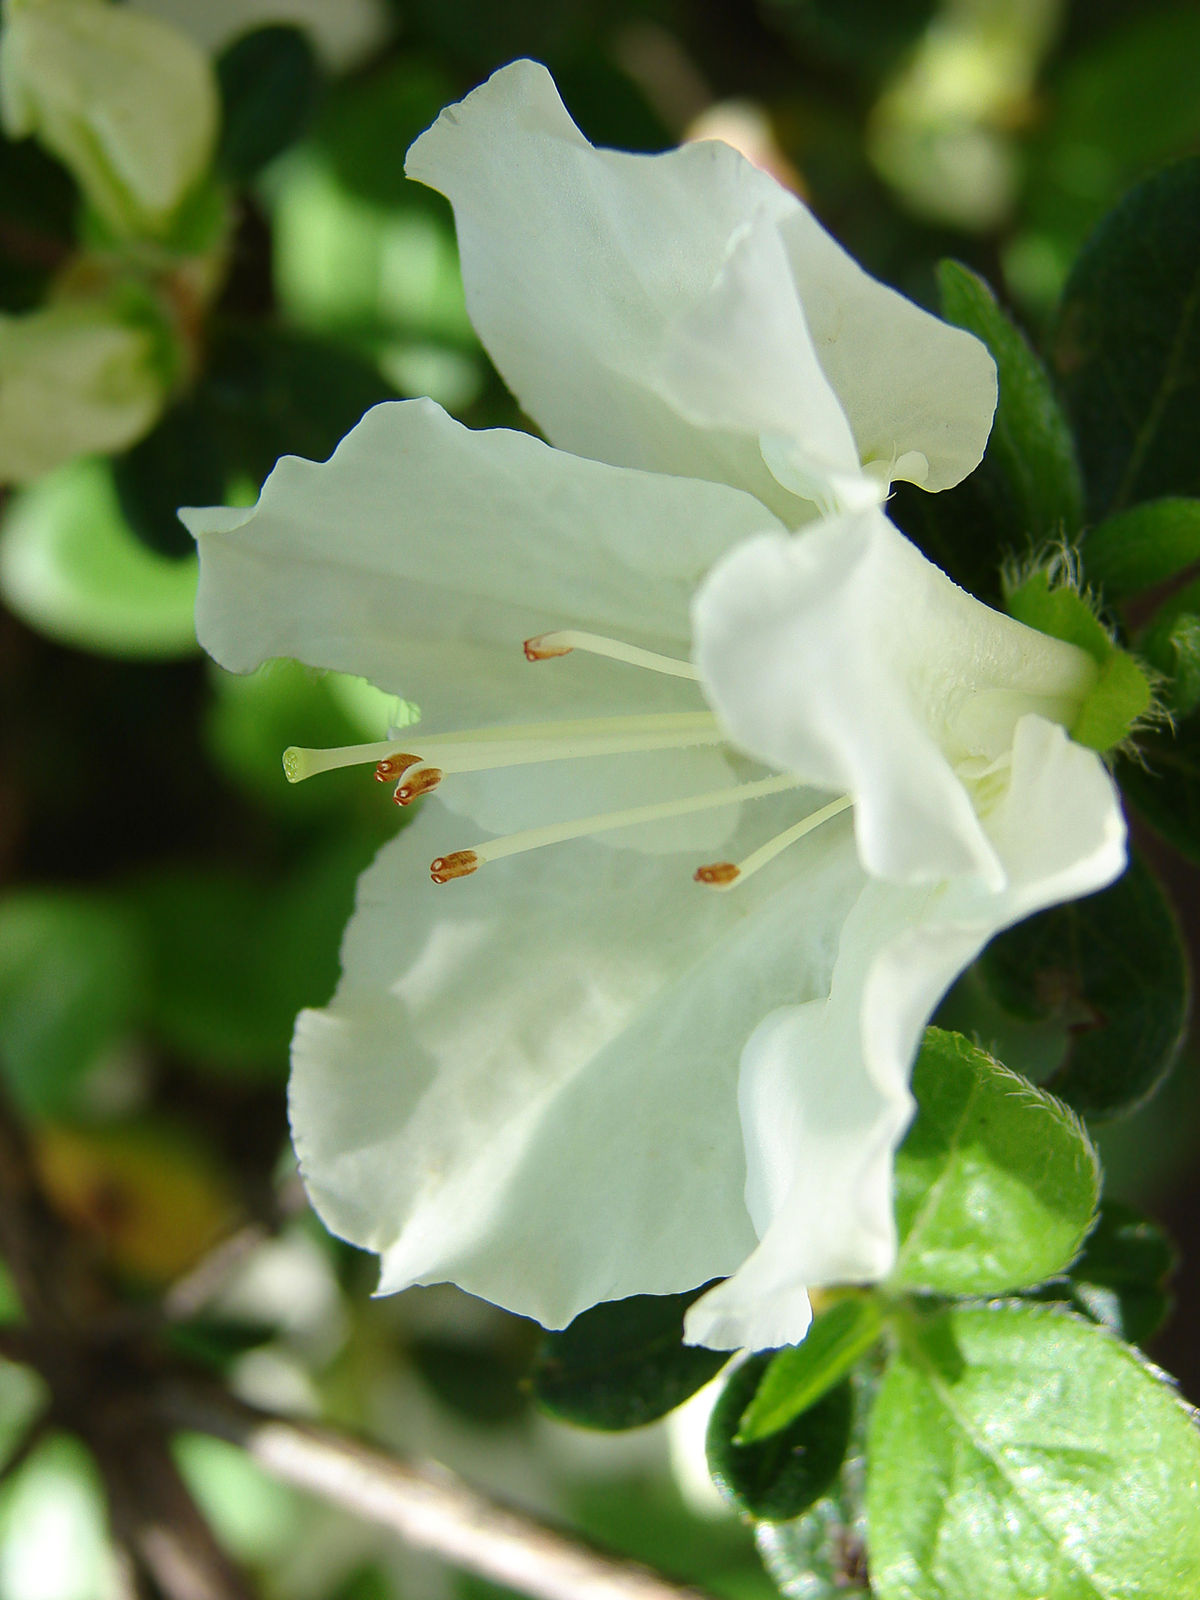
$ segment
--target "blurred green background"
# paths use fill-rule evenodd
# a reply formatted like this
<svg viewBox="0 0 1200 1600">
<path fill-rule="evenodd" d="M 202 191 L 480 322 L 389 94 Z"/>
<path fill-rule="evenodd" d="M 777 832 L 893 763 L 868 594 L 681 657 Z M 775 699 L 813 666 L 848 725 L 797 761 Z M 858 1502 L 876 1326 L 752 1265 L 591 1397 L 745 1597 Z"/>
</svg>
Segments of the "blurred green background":
<svg viewBox="0 0 1200 1600">
<path fill-rule="evenodd" d="M 515 55 L 545 60 L 583 131 L 596 142 L 653 151 L 695 134 L 728 138 L 797 189 L 867 269 L 932 305 L 936 260 L 954 255 L 988 277 L 1036 339 L 1087 232 L 1133 181 L 1175 155 L 1200 149 L 1200 10 L 1192 0 L 706 0 L 360 0 L 137 0 L 215 52 L 225 111 L 219 165 L 236 199 L 227 274 L 160 422 L 121 455 L 70 460 L 37 481 L 5 492 L 0 543 L 0 1058 L 11 1096 L 30 1122 L 44 1183 L 132 1306 L 163 1292 L 230 1232 L 251 1229 L 241 1262 L 185 1332 L 189 1349 L 255 1400 L 315 1409 L 411 1450 L 432 1452 L 473 1477 L 728 1596 L 770 1595 L 747 1531 L 704 1490 L 698 1438 L 682 1477 L 686 1424 L 597 1439 L 534 1415 L 521 1386 L 536 1330 L 448 1290 L 371 1302 L 371 1267 L 306 1217 L 287 1149 L 284 1093 L 291 1020 L 299 1007 L 328 999 L 356 876 L 398 822 L 385 794 L 354 770 L 292 789 L 279 769 L 282 748 L 382 737 L 391 707 L 367 687 L 282 664 L 234 681 L 200 658 L 191 629 L 194 564 L 175 506 L 250 499 L 281 453 L 324 457 L 369 404 L 391 395 L 431 394 L 472 426 L 520 423 L 464 312 L 448 205 L 403 178 L 404 150 L 440 109 Z M 186 1473 L 229 1545 L 260 1574 L 264 1594 L 318 1600 L 477 1594 L 481 1587 L 272 1485 L 224 1445 L 196 1439 L 182 1453 Z M 88 1461 L 66 1436 L 52 1438 L 0 1493 L 0 1593 L 22 1600 L 91 1600 L 105 1591 L 102 1507 Z M 30 142 L 0 144 L 0 312 L 31 309 L 73 248 L 79 200 L 68 175 Z M 1188 1259 L 1200 1245 L 1192 1059 L 1160 1098 L 1106 1138 L 1110 1190 L 1163 1216 Z M 1153 1353 L 1200 1400 L 1195 1272 L 1177 1282 L 1178 1311 Z M 0 1368 L 0 1440 L 13 1438 L 34 1400 L 19 1369 Z M 1173 864 L 1171 888 L 1190 934 L 1197 934 L 1196 883 Z"/>
</svg>

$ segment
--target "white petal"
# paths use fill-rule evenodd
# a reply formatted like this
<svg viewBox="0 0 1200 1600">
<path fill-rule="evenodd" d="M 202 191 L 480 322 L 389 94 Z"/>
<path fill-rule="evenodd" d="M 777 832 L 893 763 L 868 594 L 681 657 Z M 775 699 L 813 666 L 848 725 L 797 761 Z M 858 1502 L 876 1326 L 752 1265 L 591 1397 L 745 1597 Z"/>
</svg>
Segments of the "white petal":
<svg viewBox="0 0 1200 1600">
<path fill-rule="evenodd" d="M 525 637 L 565 626 L 581 626 L 687 656 L 689 598 L 702 573 L 738 538 L 773 521 L 756 501 L 726 486 L 614 468 L 554 451 L 528 435 L 500 430 L 472 433 L 428 400 L 389 403 L 373 408 L 323 465 L 285 456 L 268 479 L 256 508 L 239 514 L 220 508 L 180 513 L 200 544 L 199 636 L 206 649 L 231 670 L 246 671 L 272 656 L 294 656 L 310 665 L 360 675 L 421 705 L 426 717 L 444 726 L 700 704 L 694 686 L 593 657 L 529 665 L 520 648 Z"/>
<path fill-rule="evenodd" d="M 300 1017 L 293 1054 L 292 1118 L 297 1147 L 313 1200 L 331 1229 L 383 1256 L 383 1290 L 445 1279 L 552 1326 L 597 1301 L 640 1292 L 675 1292 L 735 1268 L 755 1243 L 743 1200 L 744 1163 L 735 1103 L 739 1054 L 758 1018 L 787 1000 L 826 992 L 840 924 L 857 876 L 851 849 L 798 851 L 793 876 L 769 883 L 765 873 L 733 895 L 712 894 L 692 882 L 681 860 L 637 863 L 585 842 L 489 865 L 464 883 L 434 889 L 425 877 L 425 860 L 443 845 L 444 820 L 430 807 L 366 874 L 344 949 L 345 978 L 330 1008 Z M 756 838 L 779 823 L 779 809 L 765 802 L 747 810 L 747 833 Z"/>
<path fill-rule="evenodd" d="M 797 206 L 779 224 L 821 364 L 849 419 L 861 459 L 889 462 L 911 457 L 894 476 L 911 477 L 929 492 L 948 488 L 971 472 L 983 456 L 996 404 L 997 384 L 994 362 L 982 343 L 969 333 L 941 321 L 863 271 L 802 206 Z"/>
<path fill-rule="evenodd" d="M 489 352 L 520 402 L 556 445 L 604 460 L 737 483 L 794 523 L 809 515 L 766 474 L 747 425 L 751 413 L 772 413 L 760 430 L 786 443 L 774 459 L 798 458 L 782 481 L 810 498 L 813 474 L 798 465 L 807 455 L 840 460 L 854 435 L 857 457 L 908 458 L 898 469 L 935 488 L 958 481 L 982 456 L 995 403 L 995 366 L 978 340 L 931 317 L 863 273 L 794 196 L 727 146 L 708 141 L 652 157 L 592 149 L 570 120 L 544 67 L 516 61 L 443 115 L 409 152 L 407 173 L 446 194 L 454 204 L 469 312 Z M 804 390 L 791 413 L 776 404 L 782 392 Z"/>
<path fill-rule="evenodd" d="M 783 213 L 799 203 L 725 144 L 705 142 L 653 157 L 592 148 L 571 121 L 545 68 L 521 60 L 504 68 L 460 103 L 447 109 L 407 154 L 407 174 L 447 195 L 454 206 L 467 302 L 472 321 L 509 387 L 552 442 L 575 453 L 626 465 L 723 481 L 745 487 L 790 520 L 808 513 L 767 473 L 754 434 L 743 431 L 735 414 L 725 427 L 698 426 L 678 411 L 665 372 L 668 332 L 677 321 L 706 304 L 748 219 L 760 211 Z"/>
<path fill-rule="evenodd" d="M 893 1154 L 912 1113 L 908 1079 L 924 1026 L 942 994 L 996 932 L 1047 905 L 1106 886 L 1125 865 L 1124 829 L 1115 788 L 1098 756 L 1071 743 L 1061 728 L 1029 715 L 1016 728 L 1011 785 L 988 822 L 1009 886 L 993 895 L 971 879 L 921 889 L 865 881 L 844 925 L 829 998 L 783 1008 L 764 1020 L 744 1052 L 739 1098 L 747 1146 L 747 1202 L 762 1242 L 736 1274 L 696 1302 L 688 1314 L 687 1338 L 719 1348 L 768 1347 L 802 1338 L 808 1322 L 800 1296 L 804 1287 L 880 1279 L 889 1271 L 896 1253 L 891 1188 Z"/>
<path fill-rule="evenodd" d="M 876 510 L 832 520 L 796 538 L 776 534 L 750 540 L 717 565 L 694 602 L 695 656 L 709 698 L 736 743 L 759 760 L 828 789 L 853 795 L 860 854 L 868 873 L 902 882 L 928 881 L 977 872 L 993 891 L 1003 884 L 1003 870 L 956 769 L 970 762 L 978 768 L 1005 757 L 1019 716 L 1034 708 L 1069 725 L 1097 670 L 1084 652 L 1022 626 L 980 603 L 954 585 Z"/>
</svg>

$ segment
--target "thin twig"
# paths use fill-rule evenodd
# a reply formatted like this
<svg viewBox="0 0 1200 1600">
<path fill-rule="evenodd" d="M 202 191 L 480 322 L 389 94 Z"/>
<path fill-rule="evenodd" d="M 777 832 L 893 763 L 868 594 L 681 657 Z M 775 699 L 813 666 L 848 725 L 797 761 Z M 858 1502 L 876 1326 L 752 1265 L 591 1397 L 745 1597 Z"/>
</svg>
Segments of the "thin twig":
<svg viewBox="0 0 1200 1600">
<path fill-rule="evenodd" d="M 596 1549 L 530 1516 L 490 1500 L 436 1464 L 406 1461 L 351 1435 L 324 1426 L 258 1411 L 217 1390 L 174 1384 L 161 1396 L 165 1419 L 176 1426 L 221 1437 L 241 1447 L 273 1476 L 392 1530 L 409 1543 L 433 1552 L 454 1565 L 542 1600 L 707 1600 L 700 1590 L 678 1584 L 636 1562 Z"/>
</svg>

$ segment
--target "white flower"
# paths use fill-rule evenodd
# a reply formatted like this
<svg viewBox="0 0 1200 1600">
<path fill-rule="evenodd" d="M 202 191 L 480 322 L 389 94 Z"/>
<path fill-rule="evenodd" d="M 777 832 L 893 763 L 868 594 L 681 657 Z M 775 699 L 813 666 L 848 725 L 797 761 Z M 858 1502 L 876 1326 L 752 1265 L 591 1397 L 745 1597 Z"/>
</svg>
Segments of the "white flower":
<svg viewBox="0 0 1200 1600">
<path fill-rule="evenodd" d="M 168 392 L 159 339 L 153 326 L 124 317 L 115 301 L 64 299 L 23 315 L 0 315 L 0 483 L 28 483 L 76 454 L 114 451 L 127 447 L 147 432 L 162 411 Z"/>
<path fill-rule="evenodd" d="M 356 674 L 419 701 L 442 734 L 407 728 L 377 748 L 289 754 L 292 776 L 377 758 L 403 801 L 436 787 L 438 796 L 363 876 L 335 1000 L 299 1018 L 293 1055 L 292 1124 L 310 1195 L 330 1228 L 382 1256 L 382 1290 L 444 1279 L 554 1326 L 596 1301 L 726 1279 L 692 1306 L 687 1336 L 720 1348 L 800 1339 L 809 1321 L 806 1285 L 879 1278 L 894 1259 L 890 1159 L 911 1111 L 907 1077 L 926 1018 L 949 983 L 1001 926 L 1112 880 L 1125 862 L 1121 813 L 1102 761 L 1066 735 L 1097 676 L 1085 654 L 994 613 L 956 588 L 893 528 L 875 502 L 890 465 L 944 487 L 978 460 L 990 421 L 995 379 L 982 348 L 866 278 L 793 199 L 723 146 L 696 146 L 656 158 L 592 151 L 573 128 L 542 69 L 518 62 L 449 112 L 413 147 L 409 169 L 454 198 L 471 314 L 499 368 L 550 439 L 464 429 L 427 400 L 372 410 L 324 465 L 282 460 L 254 509 L 186 512 L 200 543 L 199 635 L 220 662 L 239 672 L 280 654 Z M 837 513 L 817 523 L 801 490 Z"/>
<path fill-rule="evenodd" d="M 0 118 L 9 137 L 34 135 L 71 170 L 92 205 L 118 233 L 158 233 L 168 225 L 181 202 L 206 171 L 213 155 L 218 123 L 218 93 L 210 62 L 191 40 L 162 23 L 105 0 L 5 0 L 0 38 Z"/>
</svg>

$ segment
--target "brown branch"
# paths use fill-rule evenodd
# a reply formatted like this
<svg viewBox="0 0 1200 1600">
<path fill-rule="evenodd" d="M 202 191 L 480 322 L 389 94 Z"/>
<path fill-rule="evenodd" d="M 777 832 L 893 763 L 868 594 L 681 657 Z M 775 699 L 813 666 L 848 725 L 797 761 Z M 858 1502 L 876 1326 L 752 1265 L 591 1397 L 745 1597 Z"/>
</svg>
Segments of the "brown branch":
<svg viewBox="0 0 1200 1600">
<path fill-rule="evenodd" d="M 258 1411 L 217 1390 L 174 1384 L 162 1392 L 163 1418 L 178 1427 L 213 1435 L 238 1445 L 273 1476 L 393 1531 L 407 1542 L 437 1554 L 451 1564 L 542 1600 L 707 1600 L 701 1591 L 679 1584 L 633 1561 L 602 1551 L 528 1515 L 488 1499 L 437 1464 L 404 1460 L 356 1437 L 325 1426 Z"/>
<path fill-rule="evenodd" d="M 178 1471 L 161 1424 L 147 1425 L 146 1418 L 109 1416 L 87 1437 L 103 1476 L 114 1540 L 126 1557 L 126 1582 L 135 1596 L 145 1589 L 173 1600 L 253 1600 L 252 1589 L 219 1544 Z"/>
</svg>

